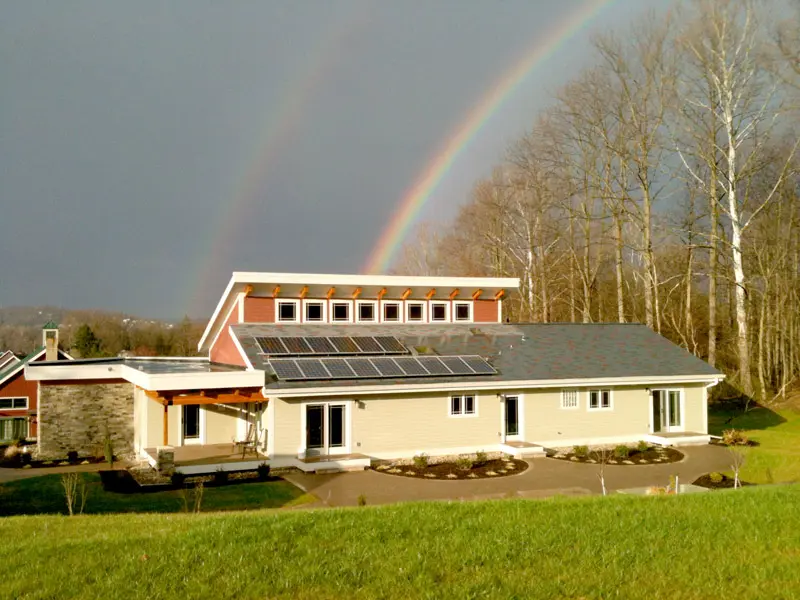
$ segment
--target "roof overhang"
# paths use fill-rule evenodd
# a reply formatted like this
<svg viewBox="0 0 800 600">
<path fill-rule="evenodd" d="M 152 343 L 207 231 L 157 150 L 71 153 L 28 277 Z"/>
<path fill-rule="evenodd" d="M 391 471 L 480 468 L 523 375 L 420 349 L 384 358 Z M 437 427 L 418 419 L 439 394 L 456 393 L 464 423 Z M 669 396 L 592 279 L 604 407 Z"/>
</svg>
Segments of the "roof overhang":
<svg viewBox="0 0 800 600">
<path fill-rule="evenodd" d="M 155 391 L 195 389 L 217 389 L 259 387 L 264 386 L 264 371 L 231 371 L 167 373 L 148 373 L 118 362 L 99 361 L 79 364 L 60 364 L 49 363 L 29 364 L 26 368 L 25 373 L 28 380 L 45 382 L 50 381 L 73 381 L 77 384 L 84 380 L 123 379 L 146 390 Z"/>
<path fill-rule="evenodd" d="M 208 324 L 198 345 L 198 351 L 206 351 L 218 334 L 223 323 L 240 294 L 246 292 L 250 295 L 273 297 L 279 288 L 278 297 L 295 298 L 303 297 L 314 298 L 324 298 L 330 295 L 335 299 L 358 299 L 400 298 L 411 289 L 410 298 L 441 300 L 460 299 L 470 300 L 479 291 L 480 297 L 492 299 L 501 291 L 519 289 L 519 278 L 394 276 L 388 275 L 299 274 L 288 273 L 234 272 Z"/>
<path fill-rule="evenodd" d="M 585 379 L 486 381 L 481 380 L 424 384 L 351 386 L 333 387 L 265 388 L 262 393 L 267 397 L 277 397 L 284 398 L 318 396 L 344 396 L 371 395 L 391 393 L 417 393 L 466 390 L 471 391 L 487 391 L 502 392 L 541 388 L 562 388 L 596 386 L 643 386 L 652 387 L 662 385 L 701 384 L 712 386 L 723 380 L 725 376 L 703 375 L 678 376 L 628 377 Z"/>
</svg>

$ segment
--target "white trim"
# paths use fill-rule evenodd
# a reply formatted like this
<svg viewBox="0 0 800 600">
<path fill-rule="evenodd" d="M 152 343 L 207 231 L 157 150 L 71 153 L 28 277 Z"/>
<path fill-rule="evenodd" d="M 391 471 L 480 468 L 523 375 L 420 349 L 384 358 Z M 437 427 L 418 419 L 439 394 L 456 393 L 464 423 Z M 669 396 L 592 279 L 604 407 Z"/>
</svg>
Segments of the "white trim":
<svg viewBox="0 0 800 600">
<path fill-rule="evenodd" d="M 434 300 L 428 301 L 427 311 L 428 309 L 429 321 L 431 323 L 447 323 L 451 322 L 451 310 L 450 301 Z M 445 310 L 445 314 L 444 319 L 434 320 L 433 316 L 433 312 L 434 306 L 443 306 Z"/>
<path fill-rule="evenodd" d="M 380 313 L 378 301 L 374 300 L 357 300 L 355 303 L 354 322 L 361 323 L 366 323 L 370 324 L 379 323 L 382 315 Z M 373 320 L 362 320 L 360 317 L 360 307 L 364 305 L 370 305 L 373 309 Z"/>
<path fill-rule="evenodd" d="M 270 458 L 274 456 L 275 440 L 275 401 L 270 398 L 266 399 L 267 405 L 267 454 Z"/>
<path fill-rule="evenodd" d="M 0 410 L 4 411 L 23 410 L 27 410 L 30 405 L 30 400 L 29 396 L 16 395 L 14 396 L 0 396 L 0 401 L 5 400 L 12 400 L 12 407 L 8 408 L 4 408 L 0 407 Z M 13 401 L 18 399 L 25 399 L 25 407 L 13 407 Z"/>
<path fill-rule="evenodd" d="M 379 304 L 380 310 L 380 323 L 398 323 L 396 324 L 404 323 L 404 302 L 400 300 L 381 300 Z M 396 305 L 398 310 L 398 319 L 394 320 L 385 320 L 384 307 L 386 304 Z"/>
<path fill-rule="evenodd" d="M 502 315 L 502 298 L 501 298 L 496 301 L 497 305 L 497 320 L 498 324 L 503 322 Z"/>
<path fill-rule="evenodd" d="M 224 329 L 222 325 L 215 335 L 208 349 L 208 357 L 210 360 L 211 350 L 216 344 L 218 340 Z M 231 307 L 222 323 L 227 323 L 233 311 L 236 307 L 236 304 L 231 306 Z"/>
<path fill-rule="evenodd" d="M 479 417 L 478 395 L 472 392 L 460 392 L 456 393 L 449 394 L 448 401 L 447 414 L 448 418 L 472 418 Z M 473 400 L 473 411 L 470 413 L 465 412 L 464 401 L 465 397 L 471 397 Z M 454 398 L 461 398 L 461 412 L 457 413 L 452 413 L 452 404 Z"/>
<path fill-rule="evenodd" d="M 238 304 L 239 308 L 238 315 L 238 323 L 243 323 L 245 319 L 245 311 L 244 306 L 246 294 L 242 292 L 239 296 L 239 300 Z"/>
<path fill-rule="evenodd" d="M 414 300 L 404 301 L 404 323 L 418 324 L 427 323 L 427 302 L 423 300 L 424 301 Z M 409 310 L 411 306 L 420 306 L 422 309 L 422 318 L 418 320 L 414 320 L 410 319 L 409 314 Z"/>
<path fill-rule="evenodd" d="M 0 386 L 4 383 L 9 379 L 16 375 L 19 371 L 45 354 L 46 350 L 47 349 L 43 348 L 32 357 L 26 363 L 21 360 L 0 380 Z"/>
<path fill-rule="evenodd" d="M 352 439 L 352 400 L 337 400 L 331 401 L 310 399 L 297 404 L 301 410 L 300 429 L 300 444 L 298 448 L 298 457 L 304 458 L 309 450 L 306 446 L 307 436 L 306 428 L 307 424 L 307 407 L 311 405 L 319 405 L 324 406 L 323 415 L 323 446 L 321 450 L 321 455 L 332 456 L 340 454 L 349 454 L 351 451 Z M 329 409 L 332 406 L 344 406 L 344 416 L 345 442 L 344 446 L 332 448 L 327 444 Z"/>
<path fill-rule="evenodd" d="M 650 399 L 649 403 L 650 409 L 650 433 L 654 435 L 661 433 L 684 432 L 686 427 L 685 400 L 686 396 L 685 392 L 685 388 L 673 386 L 669 387 L 663 387 L 653 386 L 649 395 Z M 667 409 L 666 414 L 667 424 L 662 423 L 662 430 L 658 432 L 654 432 L 654 418 L 653 391 L 666 392 L 666 403 Z M 671 411 L 669 407 L 670 406 L 669 397 L 670 392 L 679 392 L 680 420 L 680 425 L 673 426 L 669 423 Z"/>
<path fill-rule="evenodd" d="M 452 322 L 457 323 L 472 323 L 474 318 L 474 303 L 471 301 L 453 301 L 452 314 Z M 468 318 L 459 320 L 457 318 L 458 306 L 468 306 Z"/>
<path fill-rule="evenodd" d="M 708 413 L 709 409 L 708 404 L 708 389 L 717 385 L 718 385 L 719 381 L 715 381 L 704 386 L 703 395 L 703 423 L 704 429 L 703 433 L 708 434 Z"/>
<path fill-rule="evenodd" d="M 599 387 L 591 386 L 586 388 L 586 408 L 587 412 L 612 412 L 614 408 L 613 389 L 608 387 Z M 600 395 L 599 400 L 599 404 L 596 408 L 591 406 L 591 396 L 592 392 L 598 392 Z M 603 400 L 602 395 L 604 392 L 608 392 L 609 400 L 609 406 L 604 408 L 602 400 Z"/>
<path fill-rule="evenodd" d="M 504 443 L 508 441 L 523 441 L 525 438 L 525 422 L 524 418 L 525 410 L 525 398 L 523 393 L 513 392 L 500 395 L 501 402 L 500 402 L 502 411 L 501 416 L 501 442 Z M 517 417 L 518 433 L 513 435 L 506 435 L 506 402 L 508 397 L 516 398 L 517 402 Z"/>
<path fill-rule="evenodd" d="M 332 324 L 345 324 L 354 322 L 354 300 L 330 298 L 329 302 L 328 313 L 329 318 L 328 322 Z M 334 305 L 348 305 L 348 318 L 345 320 L 335 320 L 334 315 Z"/>
<path fill-rule="evenodd" d="M 198 344 L 198 351 L 202 351 L 208 338 L 211 334 L 211 332 L 216 326 L 219 316 L 222 312 L 225 305 L 226 304 L 234 286 L 237 283 L 235 274 L 231 278 L 223 293 L 223 294 L 214 311 L 211 318 L 208 323 Z M 208 346 L 213 346 L 213 343 Z"/>
<path fill-rule="evenodd" d="M 196 405 L 188 404 L 186 405 L 181 405 L 181 409 L 177 411 L 178 417 L 180 444 L 181 446 L 196 445 L 204 445 L 206 442 L 206 411 L 204 405 Z M 198 424 L 199 432 L 198 438 L 185 438 L 183 424 L 183 413 L 187 406 L 198 406 L 199 420 Z"/>
<path fill-rule="evenodd" d="M 299 299 L 277 298 L 275 301 L 275 323 L 301 323 L 301 303 Z M 282 304 L 290 304 L 294 305 L 295 316 L 294 319 L 281 319 L 280 314 L 280 309 Z"/>
<path fill-rule="evenodd" d="M 243 360 L 248 370 L 255 370 L 249 358 L 245 352 L 240 342 L 235 334 L 232 326 L 229 326 L 229 334 L 236 348 Z"/>
<path fill-rule="evenodd" d="M 565 410 L 579 410 L 580 406 L 580 391 L 574 388 L 570 388 L 568 389 L 562 389 L 560 395 L 560 409 Z M 573 406 L 565 406 L 564 399 L 564 393 L 569 393 L 574 395 L 575 405 Z"/>
<path fill-rule="evenodd" d="M 303 323 L 308 323 L 315 324 L 319 323 L 323 324 L 328 322 L 327 319 L 328 315 L 327 308 L 328 303 L 326 299 L 310 298 L 312 299 L 303 299 L 302 304 L 302 310 L 301 317 Z M 307 305 L 317 305 L 322 307 L 321 318 L 320 320 L 309 320 L 307 317 Z"/>
</svg>

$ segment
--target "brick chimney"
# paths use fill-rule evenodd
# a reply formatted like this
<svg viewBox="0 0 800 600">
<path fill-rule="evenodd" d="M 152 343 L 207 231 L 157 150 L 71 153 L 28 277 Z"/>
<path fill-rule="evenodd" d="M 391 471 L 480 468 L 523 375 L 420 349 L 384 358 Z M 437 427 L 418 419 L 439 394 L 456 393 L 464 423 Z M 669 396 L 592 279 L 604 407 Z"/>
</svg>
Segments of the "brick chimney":
<svg viewBox="0 0 800 600">
<path fill-rule="evenodd" d="M 45 361 L 54 361 L 58 360 L 58 325 L 51 321 L 50 321 L 43 326 L 43 345 L 45 348 Z"/>
</svg>

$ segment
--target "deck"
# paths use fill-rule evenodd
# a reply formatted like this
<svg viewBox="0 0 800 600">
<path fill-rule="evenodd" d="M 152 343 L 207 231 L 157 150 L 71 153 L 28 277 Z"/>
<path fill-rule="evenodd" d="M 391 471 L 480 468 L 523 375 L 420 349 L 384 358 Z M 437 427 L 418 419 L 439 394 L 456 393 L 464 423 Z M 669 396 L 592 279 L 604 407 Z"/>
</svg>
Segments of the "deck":
<svg viewBox="0 0 800 600">
<path fill-rule="evenodd" d="M 242 450 L 229 443 L 221 444 L 193 445 L 173 447 L 175 470 L 187 474 L 213 473 L 218 470 L 229 471 L 241 471 L 255 469 L 260 463 L 268 462 L 268 456 L 261 452 L 249 449 L 243 456 Z M 156 468 L 157 454 L 157 448 L 151 447 L 144 450 L 147 459 L 153 468 Z"/>
</svg>

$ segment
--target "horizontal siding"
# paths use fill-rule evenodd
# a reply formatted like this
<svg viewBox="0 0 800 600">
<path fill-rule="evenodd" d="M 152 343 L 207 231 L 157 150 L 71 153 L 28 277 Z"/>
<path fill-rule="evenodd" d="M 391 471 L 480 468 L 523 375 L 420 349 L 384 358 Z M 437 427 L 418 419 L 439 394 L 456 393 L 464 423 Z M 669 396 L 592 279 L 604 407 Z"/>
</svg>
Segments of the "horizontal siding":
<svg viewBox="0 0 800 600">
<path fill-rule="evenodd" d="M 296 457 L 304 444 L 301 428 L 301 406 L 299 400 L 285 400 L 278 398 L 271 398 L 269 402 L 274 403 L 275 417 L 274 431 L 269 432 L 274 444 L 273 450 L 274 456 L 271 458 Z"/>
<path fill-rule="evenodd" d="M 708 409 L 704 383 L 699 385 L 688 385 L 684 386 L 684 417 L 685 431 L 695 432 L 707 434 L 707 413 Z"/>
<path fill-rule="evenodd" d="M 206 426 L 205 437 L 205 444 L 211 444 L 232 443 L 237 437 L 240 412 L 237 408 L 226 405 L 205 405 L 200 408 L 205 411 Z"/>
<path fill-rule="evenodd" d="M 493 300 L 478 299 L 474 301 L 473 310 L 473 322 L 498 322 L 498 306 L 497 301 Z"/>
</svg>

